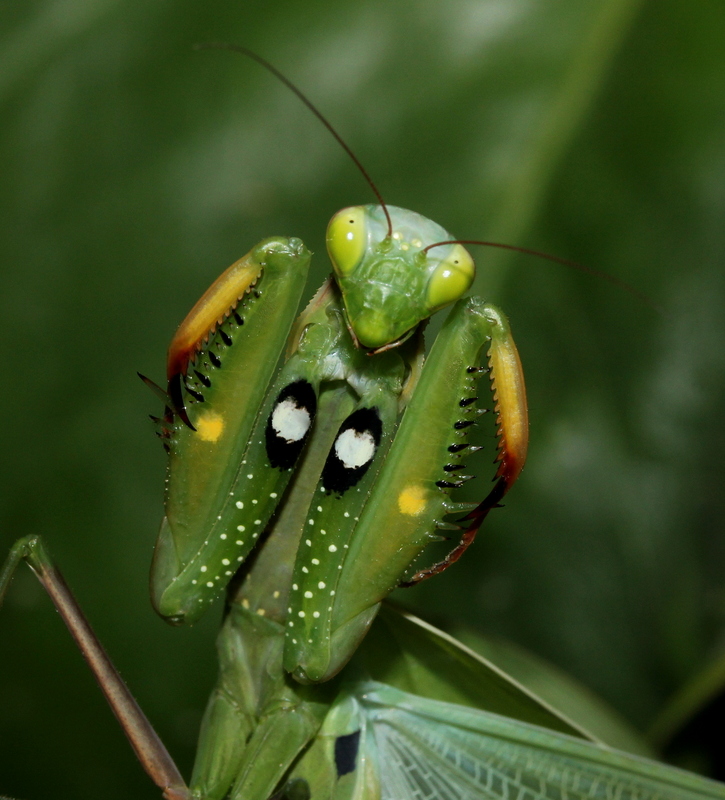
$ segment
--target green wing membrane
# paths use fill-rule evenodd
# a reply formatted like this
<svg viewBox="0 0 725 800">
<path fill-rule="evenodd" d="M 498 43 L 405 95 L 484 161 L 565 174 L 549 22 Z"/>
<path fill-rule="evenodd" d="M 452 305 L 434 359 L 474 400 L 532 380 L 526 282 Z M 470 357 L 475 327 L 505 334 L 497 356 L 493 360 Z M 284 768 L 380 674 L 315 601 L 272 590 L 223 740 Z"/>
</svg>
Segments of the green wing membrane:
<svg viewBox="0 0 725 800">
<path fill-rule="evenodd" d="M 330 711 L 316 743 L 294 773 L 308 782 L 312 800 L 352 798 L 359 800 L 557 800 L 699 800 L 725 798 L 725 786 L 681 770 L 492 713 L 419 697 L 376 682 L 355 683 Z M 311 759 L 326 760 L 326 767 L 304 762 Z"/>
</svg>

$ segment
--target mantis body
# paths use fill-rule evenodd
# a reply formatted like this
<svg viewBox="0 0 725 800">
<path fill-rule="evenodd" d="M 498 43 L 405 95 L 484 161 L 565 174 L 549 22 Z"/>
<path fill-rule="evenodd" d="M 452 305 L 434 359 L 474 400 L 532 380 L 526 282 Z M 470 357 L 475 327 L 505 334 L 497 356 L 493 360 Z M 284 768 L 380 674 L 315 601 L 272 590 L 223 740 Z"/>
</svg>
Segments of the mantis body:
<svg viewBox="0 0 725 800">
<path fill-rule="evenodd" d="M 526 454 L 528 429 L 522 369 L 505 315 L 478 297 L 462 299 L 473 280 L 473 259 L 443 228 L 411 211 L 379 205 L 345 208 L 330 220 L 327 240 L 334 273 L 296 319 L 310 254 L 300 240 L 278 237 L 261 242 L 222 275 L 193 308 L 170 344 L 159 432 L 169 454 L 166 507 L 152 566 L 152 600 L 157 611 L 171 623 L 193 622 L 225 590 L 229 602 L 219 639 L 220 673 L 202 724 L 197 759 L 189 788 L 114 673 L 37 537 L 18 540 L 0 576 L 0 598 L 19 560 L 26 559 L 45 584 L 82 647 L 144 765 L 168 798 L 263 800 L 270 798 L 461 798 L 548 797 L 725 798 L 723 785 L 609 749 L 453 640 L 407 616 L 380 606 L 393 587 L 432 576 L 456 560 L 520 473 Z M 479 504 L 460 504 L 453 493 L 466 479 L 463 460 L 473 449 L 466 436 L 491 399 L 498 422 L 498 468 L 493 489 Z M 424 561 L 426 546 L 452 527 L 462 539 L 446 558 L 429 566 Z M 454 303 L 440 334 L 424 359 L 422 328 L 431 314 Z"/>
</svg>

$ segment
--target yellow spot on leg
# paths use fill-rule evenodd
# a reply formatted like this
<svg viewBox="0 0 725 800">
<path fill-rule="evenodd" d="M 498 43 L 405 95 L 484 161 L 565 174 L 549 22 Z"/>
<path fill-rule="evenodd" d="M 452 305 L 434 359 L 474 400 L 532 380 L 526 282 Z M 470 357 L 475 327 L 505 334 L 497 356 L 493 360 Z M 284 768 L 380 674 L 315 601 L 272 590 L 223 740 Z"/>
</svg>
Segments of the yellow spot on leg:
<svg viewBox="0 0 725 800">
<path fill-rule="evenodd" d="M 197 430 L 197 434 L 202 441 L 211 442 L 217 442 L 221 435 L 224 428 L 224 421 L 221 415 L 213 411 L 209 411 L 198 416 L 195 422 Z"/>
<path fill-rule="evenodd" d="M 411 516 L 415 516 L 420 515 L 424 511 L 427 504 L 427 492 L 424 487 L 417 485 L 409 485 L 402 490 L 398 498 L 398 506 L 401 513 Z"/>
</svg>

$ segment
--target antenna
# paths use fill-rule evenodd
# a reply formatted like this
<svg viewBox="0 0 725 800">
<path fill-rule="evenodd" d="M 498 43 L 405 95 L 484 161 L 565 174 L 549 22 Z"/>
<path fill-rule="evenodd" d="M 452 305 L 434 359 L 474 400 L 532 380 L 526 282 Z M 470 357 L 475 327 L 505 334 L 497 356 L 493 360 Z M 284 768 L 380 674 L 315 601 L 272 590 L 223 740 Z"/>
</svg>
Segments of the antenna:
<svg viewBox="0 0 725 800">
<path fill-rule="evenodd" d="M 603 279 L 615 286 L 627 292 L 641 301 L 661 315 L 663 310 L 648 296 L 625 281 L 603 271 L 566 259 L 543 252 L 527 248 L 501 243 L 478 240 L 448 240 L 431 244 L 423 249 L 424 254 L 434 247 L 453 244 L 468 245 L 476 245 L 499 248 L 537 257 L 575 269 L 591 276 Z"/>
<path fill-rule="evenodd" d="M 255 61 L 273 75 L 293 92 L 302 102 L 320 121 L 328 130 L 349 156 L 360 172 L 374 193 L 385 214 L 388 227 L 388 237 L 392 237 L 392 221 L 386 204 L 380 192 L 365 168 L 349 146 L 328 120 L 304 93 L 289 79 L 268 61 L 253 51 L 245 47 L 225 42 L 207 42 L 194 45 L 194 49 L 201 50 L 225 50 L 241 54 Z"/>
</svg>

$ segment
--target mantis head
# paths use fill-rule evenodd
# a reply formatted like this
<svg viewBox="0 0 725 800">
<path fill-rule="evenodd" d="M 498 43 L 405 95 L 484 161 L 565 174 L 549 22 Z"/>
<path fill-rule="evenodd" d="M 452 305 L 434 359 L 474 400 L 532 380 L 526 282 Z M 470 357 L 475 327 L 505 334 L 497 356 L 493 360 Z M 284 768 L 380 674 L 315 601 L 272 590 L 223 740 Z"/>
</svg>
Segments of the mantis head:
<svg viewBox="0 0 725 800">
<path fill-rule="evenodd" d="M 346 208 L 334 215 L 327 228 L 327 248 L 342 295 L 347 324 L 359 344 L 375 353 L 401 344 L 413 331 L 419 323 L 438 310 L 462 297 L 470 287 L 475 276 L 475 265 L 468 251 L 461 244 L 444 244 L 425 250 L 430 246 L 453 238 L 446 230 L 429 219 L 409 210 L 388 206 L 392 228 L 391 235 L 382 206 L 365 205 Z"/>
</svg>

